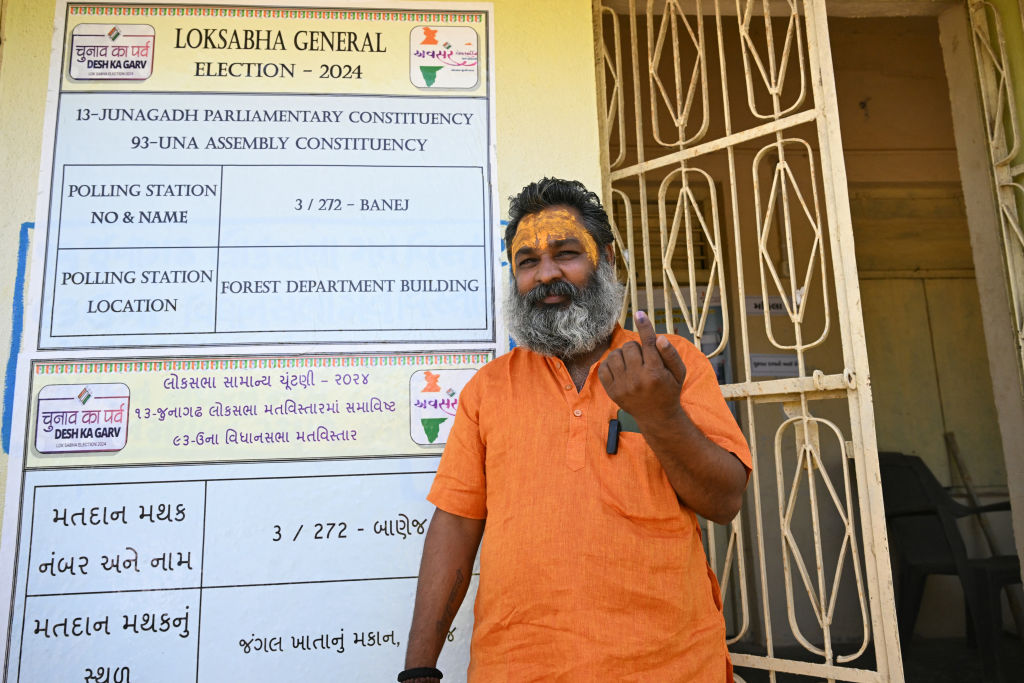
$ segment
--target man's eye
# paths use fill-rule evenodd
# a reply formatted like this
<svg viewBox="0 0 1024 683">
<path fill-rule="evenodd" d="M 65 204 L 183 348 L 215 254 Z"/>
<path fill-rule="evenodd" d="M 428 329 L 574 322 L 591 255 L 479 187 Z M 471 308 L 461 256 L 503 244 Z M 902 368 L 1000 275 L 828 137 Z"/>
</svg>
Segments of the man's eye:
<svg viewBox="0 0 1024 683">
<path fill-rule="evenodd" d="M 516 267 L 519 268 L 530 266 L 536 263 L 537 259 L 535 258 L 525 258 L 517 262 Z"/>
<path fill-rule="evenodd" d="M 556 255 L 560 258 L 572 258 L 579 255 L 581 252 L 573 250 L 562 250 Z"/>
</svg>

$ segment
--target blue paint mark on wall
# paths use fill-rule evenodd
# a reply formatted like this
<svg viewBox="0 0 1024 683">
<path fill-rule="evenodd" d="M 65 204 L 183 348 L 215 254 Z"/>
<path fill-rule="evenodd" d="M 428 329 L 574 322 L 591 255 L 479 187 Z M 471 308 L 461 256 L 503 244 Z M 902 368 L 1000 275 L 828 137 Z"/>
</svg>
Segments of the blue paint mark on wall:
<svg viewBox="0 0 1024 683">
<path fill-rule="evenodd" d="M 507 248 L 506 243 L 504 237 L 504 231 L 502 231 L 502 235 L 500 239 L 501 251 L 501 264 L 503 268 L 510 265 L 506 259 L 507 252 Z M 502 227 L 507 227 L 509 220 L 501 220 L 500 223 Z"/>
<path fill-rule="evenodd" d="M 22 333 L 24 309 L 24 292 L 29 240 L 29 231 L 35 227 L 33 222 L 21 223 L 17 256 L 17 266 L 12 307 L 10 350 L 5 370 L 3 401 L 3 420 L 0 426 L 0 439 L 4 453 L 10 453 L 10 443 L 16 374 Z"/>
<path fill-rule="evenodd" d="M 510 275 L 510 274 L 507 270 L 510 266 L 509 262 L 506 260 L 507 250 L 506 243 L 504 237 L 501 237 L 501 263 L 503 274 Z M 509 335 L 509 349 L 516 348 L 516 341 Z M 503 227 L 507 226 L 509 222 L 508 220 L 501 220 L 500 223 Z"/>
</svg>

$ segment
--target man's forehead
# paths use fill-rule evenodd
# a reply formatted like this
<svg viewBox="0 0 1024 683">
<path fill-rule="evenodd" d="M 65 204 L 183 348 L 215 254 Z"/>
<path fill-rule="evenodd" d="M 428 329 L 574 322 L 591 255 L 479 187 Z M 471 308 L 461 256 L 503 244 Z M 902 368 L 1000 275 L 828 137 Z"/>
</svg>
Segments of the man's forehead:
<svg viewBox="0 0 1024 683">
<path fill-rule="evenodd" d="M 585 243 L 594 242 L 594 238 L 581 220 L 577 211 L 569 207 L 556 206 L 548 208 L 542 211 L 524 216 L 520 222 L 513 240 L 513 246 L 520 245 L 535 247 L 561 243 L 571 240 Z"/>
<path fill-rule="evenodd" d="M 542 249 L 567 243 L 571 240 L 577 242 L 586 252 L 592 264 L 596 266 L 598 262 L 598 249 L 596 241 L 584 224 L 576 210 L 565 206 L 547 207 L 542 211 L 522 217 L 511 245 L 511 252 L 514 257 L 525 249 L 533 250 Z"/>
</svg>

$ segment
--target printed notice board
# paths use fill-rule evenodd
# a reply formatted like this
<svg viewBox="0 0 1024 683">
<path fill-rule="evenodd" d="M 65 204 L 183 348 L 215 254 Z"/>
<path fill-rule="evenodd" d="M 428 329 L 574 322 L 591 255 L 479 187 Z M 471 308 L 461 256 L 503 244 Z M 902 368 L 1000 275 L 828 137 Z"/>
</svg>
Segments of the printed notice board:
<svg viewBox="0 0 1024 683">
<path fill-rule="evenodd" d="M 20 356 L 2 547 L 7 642 L 4 681 L 166 681 L 390 680 L 402 667 L 421 550 L 433 507 L 425 500 L 464 387 L 479 367 L 505 350 L 496 293 L 500 259 L 495 194 L 492 10 L 488 3 L 313 2 L 294 7 L 257 1 L 241 4 L 57 3 L 44 153 L 24 353 Z M 448 680 L 465 680 L 475 580 L 439 663 Z"/>
</svg>

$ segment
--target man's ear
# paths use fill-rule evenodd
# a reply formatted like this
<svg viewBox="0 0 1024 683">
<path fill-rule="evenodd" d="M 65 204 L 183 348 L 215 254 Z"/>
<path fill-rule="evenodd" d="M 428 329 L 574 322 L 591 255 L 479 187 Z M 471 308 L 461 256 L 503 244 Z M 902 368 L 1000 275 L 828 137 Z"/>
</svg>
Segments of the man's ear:
<svg viewBox="0 0 1024 683">
<path fill-rule="evenodd" d="M 610 243 L 605 245 L 603 249 L 605 259 L 612 265 L 614 266 L 615 262 L 615 257 L 614 244 Z"/>
</svg>

